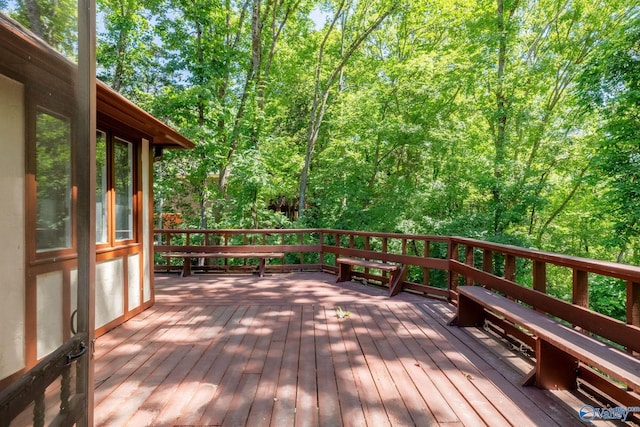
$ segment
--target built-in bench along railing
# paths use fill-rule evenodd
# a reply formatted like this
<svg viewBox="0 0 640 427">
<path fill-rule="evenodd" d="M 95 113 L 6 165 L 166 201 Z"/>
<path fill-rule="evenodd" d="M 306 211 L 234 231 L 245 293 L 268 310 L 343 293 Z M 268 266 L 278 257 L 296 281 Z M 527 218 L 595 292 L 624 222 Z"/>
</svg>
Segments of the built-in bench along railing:
<svg viewBox="0 0 640 427">
<path fill-rule="evenodd" d="M 161 229 L 155 231 L 156 271 L 181 271 L 181 262 L 169 263 L 161 255 L 171 252 L 285 252 L 284 260 L 272 260 L 268 266 L 269 271 L 304 271 L 321 270 L 337 273 L 336 257 L 351 257 L 403 264 L 410 268 L 403 286 L 405 290 L 456 300 L 456 285 L 491 282 L 529 288 L 547 295 L 548 267 L 567 269 L 572 282 L 571 305 L 589 309 L 589 277 L 596 275 L 622 280 L 626 283 L 626 323 L 640 327 L 640 267 L 545 252 L 466 238 L 324 229 L 221 229 L 217 230 Z M 195 271 L 224 271 L 243 270 L 250 261 L 240 259 L 234 263 L 227 260 L 195 266 Z M 363 268 L 358 274 L 362 279 L 387 285 L 388 280 L 382 272 Z M 522 271 L 516 279 L 517 268 L 530 272 L 531 278 L 522 280 Z"/>
<path fill-rule="evenodd" d="M 461 285 L 480 285 L 550 316 L 558 321 L 627 351 L 637 358 L 640 351 L 640 267 L 558 254 L 459 237 L 416 235 L 325 229 L 202 230 L 161 229 L 155 231 L 156 271 L 181 271 L 181 263 L 168 263 L 161 255 L 170 252 L 277 252 L 286 254 L 283 258 L 270 260 L 266 269 L 271 272 L 300 271 L 324 271 L 337 274 L 336 258 L 344 257 L 400 264 L 408 268 L 401 290 L 446 299 L 457 305 L 457 287 Z M 623 281 L 626 287 L 625 319 L 614 319 L 591 310 L 589 302 L 590 279 L 598 276 Z M 581 383 L 607 395 L 615 401 L 640 405 L 639 390 L 631 391 L 588 367 L 581 366 L 579 376 Z M 497 315 L 487 312 L 488 324 L 494 331 L 531 347 L 535 346 L 535 337 Z M 213 262 L 208 261 L 193 267 L 194 271 L 208 272 L 246 270 L 256 268 L 249 260 L 240 258 L 229 260 L 225 259 Z M 361 280 L 385 286 L 389 284 L 388 272 L 366 267 L 355 267 L 351 275 Z M 551 278 L 555 281 L 571 281 L 571 297 L 562 299 L 549 295 Z"/>
</svg>

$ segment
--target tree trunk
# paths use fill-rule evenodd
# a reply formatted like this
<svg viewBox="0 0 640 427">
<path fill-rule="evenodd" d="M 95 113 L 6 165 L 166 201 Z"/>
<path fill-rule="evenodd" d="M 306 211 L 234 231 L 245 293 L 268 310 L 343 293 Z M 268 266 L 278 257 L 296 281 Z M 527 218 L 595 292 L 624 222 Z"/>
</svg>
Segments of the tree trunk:
<svg viewBox="0 0 640 427">
<path fill-rule="evenodd" d="M 321 79 L 324 51 L 328 39 L 337 21 L 342 15 L 345 2 L 343 0 L 340 5 L 327 31 L 319 48 L 318 59 L 316 67 L 314 98 L 310 115 L 310 121 L 307 134 L 305 161 L 301 172 L 300 185 L 299 210 L 299 219 L 304 218 L 307 186 L 311 163 L 320 128 L 322 124 L 328 105 L 328 100 L 331 88 L 341 78 L 344 66 L 366 38 L 371 34 L 398 5 L 397 3 L 393 4 L 390 8 L 384 12 L 359 35 L 342 55 L 337 65 L 336 65 L 322 88 Z"/>
</svg>

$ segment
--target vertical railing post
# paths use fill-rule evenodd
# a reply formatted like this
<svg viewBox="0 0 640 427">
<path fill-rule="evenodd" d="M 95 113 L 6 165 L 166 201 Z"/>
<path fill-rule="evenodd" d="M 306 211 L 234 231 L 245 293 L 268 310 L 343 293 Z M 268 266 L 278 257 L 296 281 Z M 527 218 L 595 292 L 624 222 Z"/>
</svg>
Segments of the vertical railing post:
<svg viewBox="0 0 640 427">
<path fill-rule="evenodd" d="M 370 235 L 369 237 L 368 235 L 364 237 L 364 249 L 368 251 L 370 250 Z M 370 270 L 368 267 L 365 267 L 364 269 L 364 273 L 367 274 L 369 274 Z"/>
<path fill-rule="evenodd" d="M 299 235 L 299 243 L 301 246 L 304 245 L 304 232 L 300 232 Z M 305 263 L 304 256 L 304 252 L 300 252 L 299 254 L 300 258 L 300 265 L 304 265 Z"/>
<path fill-rule="evenodd" d="M 640 282 L 627 281 L 626 288 L 626 303 L 627 323 L 635 326 L 640 327 Z"/>
<path fill-rule="evenodd" d="M 493 251 L 489 249 L 483 249 L 482 256 L 482 265 L 483 271 L 493 274 L 494 273 L 493 264 Z"/>
<path fill-rule="evenodd" d="M 572 303 L 585 308 L 589 308 L 589 294 L 588 277 L 588 273 L 580 270 L 574 269 L 573 274 Z"/>
<path fill-rule="evenodd" d="M 319 234 L 319 242 L 320 246 L 319 257 L 319 262 L 321 270 L 324 270 L 325 262 L 324 249 L 324 231 L 320 229 Z"/>
<path fill-rule="evenodd" d="M 449 263 L 448 282 L 448 291 L 455 291 L 457 287 L 458 278 L 458 274 L 453 271 L 451 262 Z M 449 261 L 453 260 L 458 261 L 458 247 L 459 249 L 458 243 L 453 241 L 450 238 L 448 241 L 448 257 Z"/>
<path fill-rule="evenodd" d="M 533 263 L 533 289 L 541 292 L 546 293 L 546 284 L 547 286 L 546 279 L 547 275 L 546 274 L 546 263 L 542 261 L 534 260 Z"/>
<path fill-rule="evenodd" d="M 471 267 L 474 267 L 474 252 L 475 248 L 468 244 L 466 245 L 465 246 L 465 264 Z M 472 278 L 468 276 L 466 277 L 465 278 L 465 284 L 469 286 L 474 284 L 472 283 L 474 283 Z"/>
<path fill-rule="evenodd" d="M 509 254 L 505 254 L 505 262 L 504 273 L 505 279 L 511 281 L 515 281 L 516 277 L 516 256 Z"/>
<path fill-rule="evenodd" d="M 426 266 L 422 268 L 423 272 L 423 285 L 428 286 L 429 286 L 429 270 Z M 423 257 L 425 258 L 429 258 L 430 252 L 430 243 L 428 240 L 424 240 L 424 248 Z"/>
</svg>

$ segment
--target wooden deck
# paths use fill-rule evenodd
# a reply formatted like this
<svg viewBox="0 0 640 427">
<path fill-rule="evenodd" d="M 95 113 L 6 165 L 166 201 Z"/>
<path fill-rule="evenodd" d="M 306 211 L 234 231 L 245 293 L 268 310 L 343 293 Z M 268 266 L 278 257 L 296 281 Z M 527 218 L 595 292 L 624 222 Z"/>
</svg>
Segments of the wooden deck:
<svg viewBox="0 0 640 427">
<path fill-rule="evenodd" d="M 156 304 L 150 309 L 96 340 L 95 424 L 107 426 L 173 426 L 177 425 L 232 426 L 434 426 L 583 425 L 577 414 L 584 403 L 600 407 L 580 392 L 552 392 L 516 385 L 531 363 L 504 346 L 487 331 L 446 326 L 454 311 L 448 303 L 404 293 L 388 299 L 386 289 L 354 283 L 335 284 L 335 276 L 321 273 L 270 274 L 263 278 L 247 275 L 156 276 Z M 336 307 L 352 312 L 348 317 L 337 318 Z"/>
</svg>

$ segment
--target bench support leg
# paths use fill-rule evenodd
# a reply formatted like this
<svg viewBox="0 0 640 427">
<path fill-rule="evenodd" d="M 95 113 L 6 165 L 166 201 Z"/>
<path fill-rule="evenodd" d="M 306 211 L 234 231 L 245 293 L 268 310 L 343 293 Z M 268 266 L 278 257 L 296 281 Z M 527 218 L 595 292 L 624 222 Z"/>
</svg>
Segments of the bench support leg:
<svg viewBox="0 0 640 427">
<path fill-rule="evenodd" d="M 457 326 L 461 327 L 480 326 L 484 325 L 485 315 L 483 306 L 463 295 L 459 294 L 458 297 L 458 304 L 456 320 L 455 322 Z"/>
<path fill-rule="evenodd" d="M 350 281 L 351 279 L 351 266 L 352 265 L 348 264 L 339 263 L 338 266 L 338 275 L 337 282 L 341 282 Z"/>
<path fill-rule="evenodd" d="M 406 278 L 407 272 L 407 266 L 403 265 L 399 270 L 392 271 L 390 274 L 389 285 L 389 297 L 392 297 L 398 294 L 402 289 L 402 284 Z"/>
<path fill-rule="evenodd" d="M 261 278 L 264 277 L 265 270 L 266 268 L 266 259 L 262 257 L 263 258 L 259 258 L 258 272 L 258 276 Z"/>
<path fill-rule="evenodd" d="M 578 360 L 574 357 L 560 350 L 554 346 L 539 338 L 536 341 L 536 367 L 535 380 L 536 386 L 542 389 L 557 390 L 564 390 L 575 389 L 577 385 L 576 377 L 577 379 Z"/>
<path fill-rule="evenodd" d="M 184 258 L 183 259 L 183 269 L 181 275 L 181 277 L 186 277 L 191 275 L 191 258 L 187 257 L 186 257 Z"/>
</svg>

